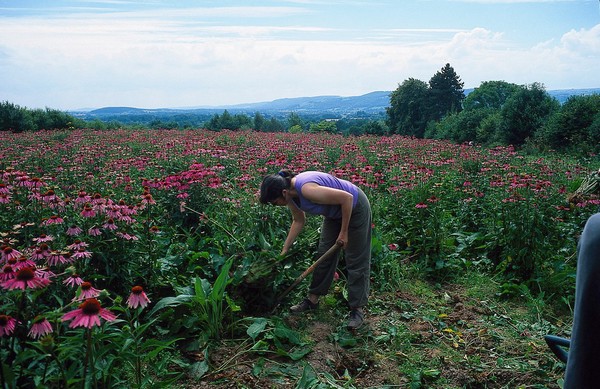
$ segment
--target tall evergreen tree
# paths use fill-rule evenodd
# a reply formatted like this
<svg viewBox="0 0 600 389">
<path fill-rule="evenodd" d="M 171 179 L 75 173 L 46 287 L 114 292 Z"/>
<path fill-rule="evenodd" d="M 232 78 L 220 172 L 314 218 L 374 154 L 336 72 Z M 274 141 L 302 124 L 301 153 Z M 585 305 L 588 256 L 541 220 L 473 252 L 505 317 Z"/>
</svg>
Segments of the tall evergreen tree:
<svg viewBox="0 0 600 389">
<path fill-rule="evenodd" d="M 266 127 L 266 123 L 265 119 L 260 112 L 256 112 L 254 116 L 253 123 L 253 127 L 255 131 L 264 131 L 265 127 Z"/>
<path fill-rule="evenodd" d="M 441 119 L 448 113 L 459 113 L 462 109 L 462 102 L 465 97 L 463 88 L 464 84 L 453 68 L 448 62 L 447 64 L 430 79 L 429 84 L 430 92 L 429 105 L 429 110 L 430 118 L 437 121 Z"/>
</svg>

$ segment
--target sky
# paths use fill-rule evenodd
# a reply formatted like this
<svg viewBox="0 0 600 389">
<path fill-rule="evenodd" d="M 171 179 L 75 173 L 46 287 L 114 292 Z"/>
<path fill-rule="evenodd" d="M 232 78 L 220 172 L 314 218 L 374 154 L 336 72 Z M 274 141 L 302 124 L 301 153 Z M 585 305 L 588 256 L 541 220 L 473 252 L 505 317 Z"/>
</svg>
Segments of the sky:
<svg viewBox="0 0 600 389">
<path fill-rule="evenodd" d="M 357 96 L 376 91 L 392 91 L 410 77 L 427 82 L 448 62 L 467 88 L 476 88 L 484 81 L 504 81 L 522 85 L 541 83 L 548 90 L 600 87 L 600 0 L 323 0 L 255 1 L 229 0 L 212 1 L 126 0 L 0 0 L 0 99 L 23 107 L 68 110 L 114 106 L 149 108 L 211 107 L 322 95 Z"/>
</svg>

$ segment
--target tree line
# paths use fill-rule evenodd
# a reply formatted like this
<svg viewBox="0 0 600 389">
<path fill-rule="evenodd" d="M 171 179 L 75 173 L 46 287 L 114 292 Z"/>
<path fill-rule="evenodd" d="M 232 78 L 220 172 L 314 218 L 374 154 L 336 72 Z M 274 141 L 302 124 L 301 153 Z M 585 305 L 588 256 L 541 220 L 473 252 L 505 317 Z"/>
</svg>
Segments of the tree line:
<svg viewBox="0 0 600 389">
<path fill-rule="evenodd" d="M 457 142 L 476 142 L 487 146 L 502 145 L 513 145 L 519 147 L 531 147 L 538 150 L 555 150 L 580 153 L 600 153 L 600 95 L 596 94 L 577 96 L 572 96 L 562 105 L 546 91 L 542 84 L 519 85 L 502 81 L 485 81 L 465 97 L 462 82 L 450 64 L 446 64 L 428 83 L 412 78 L 406 80 L 390 95 L 390 105 L 387 109 L 386 125 L 390 133 L 423 138 L 445 139 Z"/>
<path fill-rule="evenodd" d="M 466 96 L 463 82 L 450 64 L 446 64 L 426 82 L 413 78 L 403 81 L 390 95 L 390 104 L 378 118 L 358 112 L 352 117 L 301 116 L 293 111 L 286 117 L 267 116 L 257 111 L 252 117 L 246 114 L 232 114 L 226 110 L 207 119 L 179 115 L 166 121 L 162 118 L 138 118 L 137 122 L 130 120 L 125 124 L 115 119 L 107 122 L 97 119 L 87 121 L 54 109 L 27 109 L 6 101 L 0 104 L 0 130 L 17 132 L 50 129 L 87 128 L 102 130 L 125 127 L 149 127 L 155 129 L 170 128 L 204 128 L 216 131 L 248 129 L 265 132 L 318 132 L 341 133 L 345 135 L 383 135 L 396 134 L 420 138 L 445 139 L 460 143 L 473 142 L 488 146 L 509 145 L 582 153 L 600 153 L 600 94 L 572 96 L 562 105 L 556 99 L 549 95 L 541 84 L 519 85 L 502 81 L 485 81 Z"/>
</svg>

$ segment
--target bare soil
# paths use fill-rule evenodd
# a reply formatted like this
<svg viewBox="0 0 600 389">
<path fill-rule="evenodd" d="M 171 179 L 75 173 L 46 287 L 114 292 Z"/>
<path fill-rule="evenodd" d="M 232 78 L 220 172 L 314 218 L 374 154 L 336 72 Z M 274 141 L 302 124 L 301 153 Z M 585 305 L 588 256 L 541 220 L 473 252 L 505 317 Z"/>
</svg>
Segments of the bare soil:
<svg viewBox="0 0 600 389">
<path fill-rule="evenodd" d="M 309 368 L 325 387 L 376 388 L 397 387 L 452 388 L 558 388 L 564 366 L 555 359 L 543 341 L 543 330 L 536 331 L 535 320 L 523 325 L 509 313 L 488 302 L 467 296 L 465 287 L 449 286 L 436 295 L 425 298 L 405 292 L 377 296 L 376 303 L 366 315 L 367 323 L 356 334 L 345 331 L 343 310 L 322 306 L 319 313 L 304 316 L 282 315 L 287 326 L 300 332 L 311 345 L 312 352 L 296 362 L 282 356 L 269 357 L 258 374 L 252 370 L 262 357 L 255 353 L 245 353 L 235 356 L 240 350 L 239 342 L 224 342 L 210 354 L 210 371 L 199 380 L 190 379 L 184 388 L 297 388 L 304 368 Z"/>
</svg>

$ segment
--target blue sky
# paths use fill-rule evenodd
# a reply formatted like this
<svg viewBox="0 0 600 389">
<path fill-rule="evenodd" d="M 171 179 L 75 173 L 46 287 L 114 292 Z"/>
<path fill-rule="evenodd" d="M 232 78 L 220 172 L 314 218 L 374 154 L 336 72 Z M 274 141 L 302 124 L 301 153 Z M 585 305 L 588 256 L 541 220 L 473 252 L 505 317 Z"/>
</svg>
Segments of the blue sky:
<svg viewBox="0 0 600 389">
<path fill-rule="evenodd" d="M 447 63 L 451 64 L 467 88 L 478 87 L 482 81 L 501 80 L 521 85 L 540 82 L 548 89 L 600 88 L 600 0 L 405 0 L 370 1 L 362 0 L 219 1 L 115 0 L 0 0 L 0 99 L 30 108 L 48 107 L 65 110 L 88 107 L 129 106 L 144 108 L 212 106 L 268 101 L 280 98 L 326 95 L 353 96 L 381 90 L 391 91 L 409 77 L 427 81 Z"/>
</svg>

